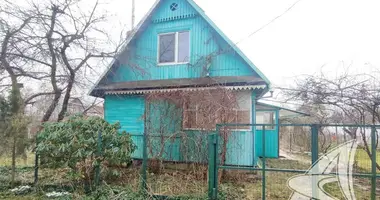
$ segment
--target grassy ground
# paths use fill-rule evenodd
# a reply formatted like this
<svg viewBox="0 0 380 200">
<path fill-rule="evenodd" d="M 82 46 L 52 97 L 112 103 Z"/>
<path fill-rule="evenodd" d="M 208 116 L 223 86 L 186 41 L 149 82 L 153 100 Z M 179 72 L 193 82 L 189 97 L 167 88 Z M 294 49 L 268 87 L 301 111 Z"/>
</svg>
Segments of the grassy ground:
<svg viewBox="0 0 380 200">
<path fill-rule="evenodd" d="M 160 173 L 149 171 L 147 185 L 150 194 L 177 196 L 191 196 L 194 198 L 183 198 L 186 199 L 205 199 L 207 192 L 207 167 L 182 164 L 166 164 L 164 168 Z M 260 171 L 253 172 L 251 171 L 226 170 L 223 179 L 219 185 L 219 198 L 224 199 L 261 199 L 262 195 L 262 175 Z M 292 191 L 287 186 L 287 180 L 298 173 L 270 172 L 266 172 L 266 195 L 267 199 L 288 199 Z M 105 181 L 111 187 L 131 188 L 129 192 L 138 193 L 140 186 L 140 180 L 139 167 L 122 168 L 120 176 L 115 177 L 111 176 Z M 54 170 L 50 169 L 40 169 L 40 185 L 70 186 L 71 183 L 66 175 L 67 169 Z M 273 168 L 296 169 L 300 169 L 307 170 L 310 164 L 293 160 L 279 159 L 268 159 L 267 166 Z M 355 178 L 355 193 L 358 199 L 370 199 L 370 180 L 363 178 Z M 17 179 L 19 184 L 23 185 L 32 183 L 34 168 L 18 168 Z M 0 199 L 16 199 L 20 200 L 39 199 L 47 199 L 40 195 L 34 194 L 27 196 L 12 196 L 7 188 L 0 193 Z M 8 168 L 0 167 L 0 188 L 9 178 L 10 172 Z M 325 185 L 326 190 L 341 199 L 339 186 L 335 183 Z M 80 189 L 76 191 L 71 199 L 85 199 L 84 190 Z M 55 190 L 56 188 L 43 187 L 44 192 Z"/>
<path fill-rule="evenodd" d="M 371 173 L 371 166 L 372 162 L 365 150 L 361 148 L 359 148 L 356 150 L 355 159 L 356 164 L 355 169 L 356 167 L 355 172 L 362 173 Z M 301 161 L 304 163 L 311 163 L 311 156 L 306 154 L 300 153 L 292 153 L 291 155 L 293 160 L 296 160 Z M 376 162 L 379 163 L 380 163 L 380 150 L 378 150 L 376 154 Z M 380 170 L 377 169 L 377 173 L 380 173 Z"/>
<path fill-rule="evenodd" d="M 357 162 L 358 167 L 361 169 L 363 169 L 359 171 L 367 172 L 370 173 L 371 171 L 371 160 L 368 155 L 364 149 L 357 149 L 355 157 L 355 159 Z M 376 153 L 376 159 L 377 163 L 380 163 L 380 151 L 379 149 Z M 380 170 L 377 170 L 377 173 L 380 173 Z"/>
<path fill-rule="evenodd" d="M 32 153 L 28 153 L 27 152 L 26 157 L 17 157 L 16 160 L 16 165 L 19 167 L 34 166 L 35 155 Z M 12 159 L 11 155 L 1 155 L 0 158 L 0 167 L 12 166 L 11 165 L 12 161 L 11 157 Z"/>
</svg>

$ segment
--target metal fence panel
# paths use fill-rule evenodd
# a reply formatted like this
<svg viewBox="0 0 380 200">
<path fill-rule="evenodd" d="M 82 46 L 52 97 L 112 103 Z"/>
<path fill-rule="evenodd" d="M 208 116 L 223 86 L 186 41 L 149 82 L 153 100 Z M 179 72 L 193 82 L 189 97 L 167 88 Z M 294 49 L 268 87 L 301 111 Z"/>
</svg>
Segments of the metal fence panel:
<svg viewBox="0 0 380 200">
<path fill-rule="evenodd" d="M 300 152 L 299 157 L 290 159 L 293 164 L 289 165 L 285 164 L 288 160 L 282 158 L 276 159 L 272 159 L 266 153 L 268 143 L 266 140 L 266 126 L 273 126 L 275 125 L 249 124 L 222 124 L 217 126 L 216 134 L 210 135 L 209 144 L 214 144 L 209 146 L 209 181 L 208 194 L 210 199 L 216 199 L 224 194 L 219 194 L 223 188 L 224 182 L 220 178 L 221 171 L 234 171 L 236 175 L 241 171 L 245 171 L 247 177 L 248 175 L 247 171 L 256 173 L 255 177 L 258 178 L 261 185 L 261 195 L 257 196 L 257 192 L 246 192 L 246 199 L 252 197 L 252 193 L 256 194 L 253 198 L 270 199 L 284 199 L 291 191 L 296 196 L 299 192 L 290 190 L 286 185 L 292 175 L 301 175 L 308 178 L 310 173 L 310 187 L 307 182 L 303 187 L 309 188 L 311 197 L 323 198 L 324 193 L 321 193 L 321 189 L 333 193 L 334 198 L 340 198 L 347 193 L 341 193 L 340 188 L 346 187 L 338 184 L 343 184 L 341 178 L 352 175 L 353 179 L 347 185 L 352 185 L 350 195 L 356 194 L 357 198 L 362 199 L 375 199 L 380 191 L 376 190 L 380 177 L 380 172 L 377 168 L 380 162 L 378 146 L 378 130 L 380 126 L 370 125 L 349 125 L 341 124 L 337 125 L 321 124 L 280 124 L 279 127 L 284 128 L 289 131 L 289 127 L 295 128 L 299 130 L 306 130 L 310 133 L 309 139 L 310 145 L 306 145 L 305 152 Z M 220 149 L 222 147 L 218 141 L 220 137 L 226 137 L 223 128 L 230 126 L 244 126 L 261 127 L 261 154 L 257 163 L 251 166 L 231 165 L 219 159 L 224 159 Z M 343 163 L 343 155 L 348 155 L 353 166 L 349 166 L 352 171 L 342 172 L 341 167 L 346 166 L 330 157 L 328 157 L 337 151 L 340 158 Z M 351 135 L 359 146 L 356 151 L 356 144 L 350 147 L 355 147 L 356 155 L 341 150 L 345 145 L 349 146 L 351 141 L 345 133 L 350 130 L 354 130 L 356 134 Z M 333 181 L 327 182 L 322 188 L 318 188 L 322 176 L 334 177 L 341 182 Z M 288 144 L 284 146 L 294 147 L 290 151 L 294 151 L 296 145 Z M 279 141 L 279 146 L 282 140 L 280 136 Z M 254 183 L 246 185 L 256 185 Z M 326 172 L 321 170 L 330 170 Z M 332 162 L 335 166 L 331 165 Z"/>
</svg>

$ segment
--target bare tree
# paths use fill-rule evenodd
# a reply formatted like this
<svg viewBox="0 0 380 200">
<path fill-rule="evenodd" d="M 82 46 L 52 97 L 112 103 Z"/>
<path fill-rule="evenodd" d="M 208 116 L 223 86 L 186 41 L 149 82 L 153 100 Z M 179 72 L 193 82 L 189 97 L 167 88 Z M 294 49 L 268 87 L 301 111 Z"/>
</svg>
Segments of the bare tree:
<svg viewBox="0 0 380 200">
<path fill-rule="evenodd" d="M 5 71 L 7 75 L 0 80 L 10 79 L 11 84 L 10 95 L 9 93 L 10 115 L 6 119 L 7 128 L 3 130 L 2 138 L 5 140 L 10 139 L 9 143 L 10 143 L 12 159 L 12 173 L 11 182 L 14 186 L 16 161 L 16 156 L 25 150 L 25 145 L 19 145 L 24 144 L 26 125 L 25 118 L 21 115 L 22 103 L 21 94 L 20 90 L 21 86 L 18 80 L 21 77 L 29 77 L 39 79 L 33 72 L 26 72 L 24 69 L 24 63 L 20 61 L 17 57 L 12 56 L 12 52 L 17 51 L 19 46 L 24 44 L 23 35 L 30 29 L 29 24 L 34 16 L 28 15 L 27 11 L 20 9 L 14 10 L 14 13 L 8 12 L 12 4 L 6 0 L 5 3 L 0 6 L 0 35 L 1 41 L 0 64 L 0 70 Z"/>
<path fill-rule="evenodd" d="M 48 95 L 53 97 L 43 115 L 41 121 L 44 122 L 49 120 L 53 115 L 55 110 L 59 109 L 57 120 L 59 121 L 63 119 L 67 112 L 67 105 L 75 88 L 80 91 L 87 90 L 89 85 L 93 83 L 87 76 L 89 71 L 97 70 L 91 65 L 92 60 L 106 59 L 114 56 L 122 42 L 114 42 L 105 30 L 101 28 L 104 23 L 107 23 L 107 15 L 101 13 L 99 9 L 100 5 L 97 0 L 92 6 L 84 8 L 82 1 L 66 0 L 61 0 L 57 1 L 43 1 L 36 3 L 33 2 L 25 6 L 28 12 L 21 12 L 25 23 L 20 25 L 20 29 L 14 29 L 14 32 L 20 32 L 24 27 L 25 31 L 18 35 L 12 32 L 5 34 L 7 40 L 3 41 L 4 45 L 8 41 L 21 41 L 16 45 L 12 45 L 12 51 L 2 51 L 3 63 L 9 59 L 21 66 L 15 69 L 16 75 L 28 77 L 28 82 L 32 79 L 38 80 L 37 84 L 44 85 L 50 85 L 45 91 L 41 91 L 31 94 L 25 98 L 25 104 L 33 102 L 36 98 L 43 97 Z M 6 6 L 7 14 L 12 16 L 17 14 L 21 5 L 12 4 L 6 1 Z M 119 41 L 124 41 L 122 32 L 121 37 L 116 39 Z M 12 77 L 13 74 L 8 73 L 4 78 Z M 38 73 L 30 69 L 39 69 Z M 7 45 L 1 46 L 6 49 Z M 9 21 L 5 19 L 1 21 Z"/>
<path fill-rule="evenodd" d="M 10 96 L 13 124 L 22 128 L 12 127 L 9 131 L 13 133 L 12 148 L 12 180 L 14 180 L 18 140 L 23 138 L 20 134 L 25 131 L 25 106 L 38 100 L 43 101 L 47 105 L 40 120 L 42 123 L 51 119 L 55 111 L 59 110 L 56 118 L 59 122 L 66 116 L 69 100 L 75 89 L 79 91 L 88 90 L 88 85 L 94 83 L 87 77 L 88 71 L 96 71 L 92 65 L 91 60 L 95 59 L 100 60 L 114 56 L 121 42 L 113 42 L 105 30 L 101 29 L 103 23 L 107 23 L 107 16 L 99 11 L 100 4 L 96 1 L 90 7 L 79 0 L 72 0 L 13 2 L 6 0 L 0 3 L 0 80 L 2 92 Z M 26 84 L 35 91 L 22 94 L 22 87 Z M 125 39 L 121 33 L 120 41 Z"/>
<path fill-rule="evenodd" d="M 380 114 L 379 110 L 380 100 L 380 92 L 379 88 L 380 84 L 376 76 L 378 72 L 371 74 L 351 74 L 347 68 L 343 73 L 335 77 L 330 77 L 325 73 L 322 72 L 317 75 L 306 76 L 298 80 L 295 88 L 289 89 L 283 88 L 288 99 L 289 100 L 301 100 L 304 104 L 313 105 L 322 105 L 331 110 L 332 113 L 341 116 L 340 123 L 363 124 L 380 124 Z M 372 155 L 368 142 L 368 137 L 364 128 L 343 128 L 344 132 L 351 136 L 351 138 L 356 139 L 358 131 L 362 138 L 364 145 L 364 149 L 370 158 Z M 380 169 L 379 163 L 376 168 Z M 378 146 L 378 142 L 374 145 Z M 377 135 L 377 142 L 379 137 Z"/>
</svg>

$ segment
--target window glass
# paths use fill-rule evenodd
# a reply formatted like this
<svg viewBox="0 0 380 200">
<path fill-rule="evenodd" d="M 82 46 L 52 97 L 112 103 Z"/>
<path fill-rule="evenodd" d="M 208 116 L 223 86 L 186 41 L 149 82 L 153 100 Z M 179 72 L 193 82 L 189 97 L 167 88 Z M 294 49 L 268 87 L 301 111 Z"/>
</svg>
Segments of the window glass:
<svg viewBox="0 0 380 200">
<path fill-rule="evenodd" d="M 237 98 L 238 108 L 234 108 L 230 110 L 223 110 L 223 107 L 217 108 L 208 109 L 208 103 L 204 104 L 200 101 L 195 99 L 188 99 L 184 105 L 183 116 L 183 128 L 187 129 L 191 128 L 198 129 L 215 129 L 217 123 L 250 124 L 251 122 L 251 108 L 250 103 L 251 103 L 249 95 L 241 94 L 237 93 L 237 95 L 230 98 Z M 250 126 L 237 126 L 235 127 L 230 127 L 233 129 L 250 129 Z M 215 93 L 215 101 L 219 101 L 219 95 Z"/>
<path fill-rule="evenodd" d="M 237 123 L 242 124 L 250 124 L 250 118 L 251 118 L 250 114 L 250 110 L 240 110 L 238 111 L 237 112 Z"/>
<path fill-rule="evenodd" d="M 175 62 L 175 33 L 171 34 L 161 35 L 159 37 L 159 62 L 162 63 L 166 63 Z"/>
<path fill-rule="evenodd" d="M 274 112 L 263 112 L 258 111 L 256 114 L 256 124 L 274 124 Z M 272 126 L 266 126 L 266 129 L 274 129 L 274 127 Z M 262 126 L 257 126 L 256 128 L 260 130 L 262 129 Z"/>
<path fill-rule="evenodd" d="M 197 128 L 196 123 L 197 116 L 196 111 L 186 110 L 184 112 L 183 124 L 184 128 Z"/>
<path fill-rule="evenodd" d="M 189 32 L 179 32 L 178 35 L 178 62 L 188 62 L 189 60 L 190 51 L 189 42 Z"/>
<path fill-rule="evenodd" d="M 184 104 L 183 117 L 183 127 L 186 128 L 196 128 L 197 114 L 196 104 L 191 103 L 190 101 L 186 101 Z"/>
</svg>

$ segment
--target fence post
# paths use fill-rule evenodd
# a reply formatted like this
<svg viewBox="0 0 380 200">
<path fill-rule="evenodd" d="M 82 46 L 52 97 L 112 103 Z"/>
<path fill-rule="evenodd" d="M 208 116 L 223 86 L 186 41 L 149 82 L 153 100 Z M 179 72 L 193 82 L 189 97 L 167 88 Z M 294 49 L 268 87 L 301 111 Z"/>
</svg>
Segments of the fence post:
<svg viewBox="0 0 380 200">
<path fill-rule="evenodd" d="M 208 197 L 213 200 L 217 199 L 217 194 L 218 188 L 217 190 L 218 180 L 218 169 L 217 165 L 218 165 L 217 161 L 218 153 L 218 135 L 220 128 L 217 124 L 216 133 L 217 134 L 210 134 L 208 140 L 209 149 L 208 170 Z"/>
<path fill-rule="evenodd" d="M 318 128 L 319 128 L 317 124 L 312 124 L 311 127 L 311 148 L 312 174 L 312 194 L 314 198 L 318 198 L 318 192 L 317 187 L 318 189 L 317 183 L 316 174 L 320 173 L 319 172 L 318 166 L 314 166 L 317 164 L 319 151 L 318 142 Z"/>
<path fill-rule="evenodd" d="M 311 127 L 311 133 L 312 137 L 311 138 L 312 147 L 311 151 L 312 150 L 311 154 L 312 164 L 313 165 L 317 162 L 318 158 L 319 149 L 318 146 L 318 125 L 316 124 L 312 124 Z"/>
<path fill-rule="evenodd" d="M 101 155 L 102 147 L 102 135 L 101 131 L 98 131 L 97 144 L 97 152 L 96 154 L 98 160 Z M 95 187 L 99 186 L 100 180 L 100 163 L 96 163 L 95 174 Z"/>
<path fill-rule="evenodd" d="M 262 145 L 263 151 L 262 149 L 263 154 L 262 165 L 262 200 L 265 200 L 266 198 L 266 150 L 265 132 L 265 126 L 262 126 Z"/>
<path fill-rule="evenodd" d="M 377 136 L 376 132 L 376 128 L 377 127 L 373 126 L 371 128 L 371 149 L 372 155 L 371 159 L 372 163 L 371 169 L 372 173 L 371 182 L 371 199 L 374 200 L 375 200 L 376 196 L 376 160 L 376 150 L 377 152 L 376 145 L 376 136 Z"/>
<path fill-rule="evenodd" d="M 38 180 L 39 164 L 39 157 L 37 152 L 38 140 L 38 131 L 36 134 L 36 145 L 35 158 L 35 162 L 34 177 L 34 186 L 37 191 L 38 185 Z"/>
<path fill-rule="evenodd" d="M 209 199 L 215 199 L 214 194 L 215 184 L 215 179 L 214 174 L 215 166 L 214 159 L 215 161 L 214 149 L 215 147 L 214 142 L 215 134 L 210 134 L 208 140 L 209 147 L 208 172 L 208 193 Z"/>
<path fill-rule="evenodd" d="M 145 132 L 143 135 L 143 157 L 141 173 L 141 191 L 143 194 L 147 193 L 147 161 L 148 157 L 147 152 L 147 135 Z"/>
</svg>

